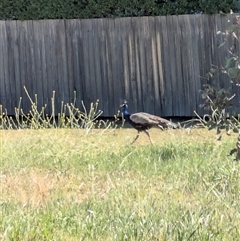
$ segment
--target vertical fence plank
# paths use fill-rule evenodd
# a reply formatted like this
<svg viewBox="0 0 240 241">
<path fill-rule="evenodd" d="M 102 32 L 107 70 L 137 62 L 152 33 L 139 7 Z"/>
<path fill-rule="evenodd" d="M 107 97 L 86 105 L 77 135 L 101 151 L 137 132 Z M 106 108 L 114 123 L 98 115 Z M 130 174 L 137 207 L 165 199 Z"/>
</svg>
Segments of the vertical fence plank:
<svg viewBox="0 0 240 241">
<path fill-rule="evenodd" d="M 123 31 L 121 28 L 120 19 L 115 19 L 114 21 L 114 25 L 111 25 L 114 27 L 111 32 L 111 39 L 113 48 L 111 50 L 112 71 L 113 79 L 112 77 L 111 84 L 113 88 L 113 98 L 110 107 L 109 111 L 115 114 L 118 108 L 122 93 L 121 82 L 122 84 L 122 77 L 121 77 L 123 72 L 122 69 L 122 36 L 121 31 Z"/>
<path fill-rule="evenodd" d="M 47 59 L 47 55 L 52 53 L 48 52 L 47 46 L 47 42 L 45 38 L 45 33 L 44 31 L 47 26 L 46 27 L 45 21 L 41 21 L 39 24 L 39 33 L 41 37 L 41 53 L 42 73 L 42 87 L 43 104 L 46 105 L 46 103 L 49 107 L 49 100 L 48 93 L 47 89 L 48 89 L 47 81 L 51 81 L 52 80 L 48 78 L 47 69 L 48 64 Z"/>
<path fill-rule="evenodd" d="M 65 21 L 58 20 L 56 28 L 56 39 L 57 37 L 58 41 L 56 44 L 57 50 L 56 48 L 56 53 L 57 59 L 56 57 L 57 71 L 57 75 L 58 93 L 56 93 L 58 101 L 57 104 L 58 104 L 57 109 L 59 113 L 59 111 L 61 104 L 61 100 L 65 103 L 69 103 L 70 101 L 70 88 L 68 80 L 68 70 L 67 65 L 68 67 L 67 61 L 66 38 L 66 30 Z M 73 95 L 73 91 L 71 91 L 71 95 Z"/>
<path fill-rule="evenodd" d="M 65 21 L 65 32 L 66 56 L 66 64 L 67 72 L 66 81 L 68 85 L 69 91 L 69 103 L 73 103 L 74 101 L 74 91 L 76 91 L 76 89 L 74 85 L 74 77 L 73 62 L 74 62 L 78 61 L 77 57 L 74 61 L 73 59 L 73 46 L 72 42 L 74 42 L 74 39 L 72 29 L 76 20 L 67 20 L 69 21 Z"/>
<path fill-rule="evenodd" d="M 25 112 L 30 110 L 30 106 L 31 106 L 30 102 L 25 93 L 23 89 L 23 86 L 26 86 L 29 90 L 28 85 L 27 77 L 28 79 L 27 64 L 27 57 L 26 53 L 27 43 L 26 45 L 27 40 L 26 36 L 27 32 L 27 23 L 26 21 L 22 22 L 21 21 L 17 21 L 16 24 L 17 24 L 18 36 L 19 54 L 19 58 L 20 76 L 20 80 L 19 87 L 22 99 L 22 107 Z"/>
<path fill-rule="evenodd" d="M 152 17 L 148 17 L 145 21 L 144 26 L 145 37 L 144 46 L 146 54 L 146 78 L 141 81 L 146 83 L 146 87 L 143 91 L 144 99 L 146 103 L 145 110 L 146 111 L 151 113 L 155 113 L 155 98 L 154 94 L 153 75 L 153 66 L 152 62 L 153 57 L 152 52 L 152 41 L 151 41 L 154 35 L 154 26 L 152 26 L 151 21 Z"/>
<path fill-rule="evenodd" d="M 0 65 L 0 104 L 4 106 L 2 107 L 7 109 L 12 107 L 11 103 L 8 102 L 7 95 L 11 94 L 11 93 L 7 85 L 8 77 L 8 73 L 5 71 L 8 71 L 8 67 L 6 63 L 7 58 L 8 60 L 7 53 L 7 37 L 5 21 L 0 21 L 0 37 L 1 45 L 0 52 L 1 50 Z"/>
<path fill-rule="evenodd" d="M 89 74 L 89 80 L 83 80 L 85 81 L 89 81 L 89 88 L 87 91 L 88 98 L 88 102 L 92 102 L 96 100 L 97 99 L 96 88 L 97 88 L 96 84 L 95 73 L 96 67 L 95 52 L 94 39 L 97 38 L 97 35 L 94 30 L 94 22 L 96 20 L 94 20 L 90 22 L 88 22 L 88 30 L 87 39 L 88 59 L 88 63 L 86 67 L 90 70 L 88 72 Z"/>
<path fill-rule="evenodd" d="M 115 27 L 117 35 L 116 38 L 116 44 L 117 42 L 116 50 L 117 58 L 115 58 L 116 72 L 116 81 L 114 81 L 115 90 L 116 96 L 114 106 L 114 112 L 112 113 L 116 114 L 119 109 L 119 105 L 124 98 L 124 94 L 125 90 L 124 85 L 124 70 L 125 72 L 124 65 L 124 53 L 123 49 L 124 49 L 128 46 L 123 46 L 128 43 L 126 41 L 128 32 L 126 30 L 127 26 L 126 25 L 126 20 L 125 23 L 121 21 L 121 18 L 117 19 L 115 19 Z"/>
<path fill-rule="evenodd" d="M 35 60 L 36 56 L 34 52 L 34 36 L 33 21 L 27 21 L 26 24 L 26 54 L 27 62 L 26 69 L 27 73 L 26 80 L 26 86 L 32 95 L 31 97 L 34 103 L 35 102 L 35 98 L 34 95 L 37 91 L 36 84 L 37 79 L 36 81 L 37 76 L 36 75 Z"/>
<path fill-rule="evenodd" d="M 149 18 L 145 17 L 138 20 L 139 23 L 138 26 L 139 27 L 138 31 L 139 37 L 138 35 L 139 41 L 139 52 L 140 72 L 140 78 L 138 83 L 138 87 L 139 91 L 141 94 L 141 98 L 142 110 L 147 112 L 148 111 L 149 113 L 149 107 L 148 109 L 150 93 L 146 97 L 147 88 L 148 90 L 147 62 L 147 54 L 146 47 L 149 34 L 147 19 Z M 136 102 L 139 100 L 135 100 Z"/>
<path fill-rule="evenodd" d="M 41 27 L 43 42 L 42 40 L 43 48 L 42 57 L 44 73 L 43 80 L 44 103 L 47 104 L 47 112 L 51 114 L 52 112 L 51 100 L 53 91 L 57 91 L 54 85 L 55 79 L 56 70 L 55 66 L 56 62 L 55 61 L 54 44 L 55 39 L 53 37 L 55 33 L 54 32 L 54 25 L 53 27 L 54 21 L 52 20 L 48 20 L 50 21 L 44 21 Z"/>
<path fill-rule="evenodd" d="M 101 54 L 102 56 L 101 49 L 102 33 L 103 30 L 102 27 L 101 21 L 96 20 L 94 21 L 93 22 L 93 31 L 94 35 L 93 40 L 93 45 L 94 49 L 93 56 L 93 60 L 95 63 L 94 65 L 95 67 L 93 71 L 94 73 L 94 77 L 93 82 L 94 80 L 96 92 L 95 97 L 93 100 L 94 102 L 97 100 L 101 100 L 99 104 L 101 105 L 98 107 L 102 107 L 102 102 L 101 104 L 103 97 L 102 92 L 103 90 L 102 85 L 103 85 L 102 81 L 101 70 Z"/>
<path fill-rule="evenodd" d="M 196 86 L 197 84 L 197 91 L 196 89 L 198 96 L 196 106 L 196 110 L 197 110 L 199 115 L 203 115 L 203 108 L 199 106 L 202 104 L 202 99 L 200 91 L 207 80 L 206 79 L 206 71 L 207 67 L 205 64 L 205 44 L 206 44 L 204 40 L 205 36 L 205 29 L 203 25 L 203 20 L 202 15 L 198 15 L 200 16 L 196 16 L 195 23 L 195 27 L 198 35 L 197 38 L 197 51 L 196 49 L 198 56 L 198 75 L 200 76 L 195 75 L 197 81 Z"/>
<path fill-rule="evenodd" d="M 84 50 L 83 41 L 83 37 L 84 33 L 83 33 L 81 25 L 81 21 L 75 20 L 71 20 L 67 21 L 66 19 L 66 25 L 67 51 L 67 56 L 68 76 L 68 80 L 70 95 L 70 102 L 76 101 L 76 105 L 81 106 L 81 101 L 85 99 L 84 90 L 85 87 L 84 82 L 85 78 L 84 67 L 84 57 L 83 48 Z M 76 100 L 74 100 L 74 90 L 76 94 Z"/>
<path fill-rule="evenodd" d="M 40 109 L 45 106 L 43 105 L 45 104 L 43 100 L 43 79 L 42 74 L 43 76 L 42 65 L 42 47 L 41 49 L 42 36 L 40 31 L 41 27 L 41 25 L 43 21 L 34 21 L 32 22 L 33 26 L 32 25 L 34 34 L 32 40 L 33 42 L 33 51 L 35 63 L 35 72 L 33 73 L 35 85 L 34 86 L 33 93 L 36 93 L 37 95 L 38 109 Z"/>
<path fill-rule="evenodd" d="M 152 69 L 152 73 L 153 89 L 152 94 L 153 92 L 154 100 L 153 98 L 154 104 L 154 113 L 158 114 L 156 115 L 161 115 L 161 106 L 159 90 L 159 77 L 158 72 L 159 74 L 158 66 L 159 68 L 158 61 L 159 63 L 158 54 L 158 45 L 159 37 L 156 33 L 156 25 L 153 17 L 151 18 L 149 18 L 149 25 L 152 33 L 151 40 L 151 52 L 152 60 L 151 58 Z"/>
<path fill-rule="evenodd" d="M 79 30 L 81 34 L 82 46 L 82 51 L 80 61 L 82 62 L 83 66 L 83 78 L 79 79 L 78 81 L 78 85 L 81 86 L 81 91 L 84 95 L 84 96 L 83 100 L 85 105 L 86 105 L 91 102 L 90 92 L 91 90 L 90 76 L 90 72 L 89 67 L 90 69 L 89 62 L 91 65 L 89 58 L 89 48 L 89 41 L 91 29 L 90 21 L 89 23 L 87 20 L 79 20 L 81 21 L 81 25 Z"/>
<path fill-rule="evenodd" d="M 190 82 L 191 78 L 190 67 L 192 70 L 192 63 L 190 62 L 192 59 L 192 51 L 190 48 L 189 44 L 191 41 L 191 31 L 190 26 L 189 19 L 187 15 L 185 15 L 180 19 L 181 37 L 182 42 L 181 43 L 181 63 L 183 76 L 183 80 L 182 83 L 184 87 L 184 100 L 185 112 L 188 116 L 192 110 L 191 107 L 193 103 L 194 102 L 190 100 L 195 100 L 195 96 L 192 92 L 192 83 Z"/>
<path fill-rule="evenodd" d="M 166 20 L 167 28 L 167 38 L 166 38 L 168 45 L 167 44 L 168 54 L 166 51 L 168 63 L 167 61 L 166 63 L 168 66 L 169 72 L 168 79 L 166 79 L 166 81 L 169 85 L 170 86 L 166 88 L 169 89 L 169 90 L 167 98 L 169 104 L 166 108 L 171 108 L 172 113 L 177 116 L 178 115 L 179 105 L 179 101 L 178 99 L 181 94 L 178 88 L 177 79 L 177 70 L 176 70 L 178 63 L 180 63 L 179 58 L 178 60 L 176 54 L 177 50 L 175 49 L 179 48 L 176 44 L 175 39 L 175 35 L 176 35 L 178 31 L 176 23 L 174 21 L 174 16 L 167 16 Z"/>
<path fill-rule="evenodd" d="M 174 70 L 175 76 L 173 77 L 174 81 L 173 85 L 173 99 L 174 97 L 173 103 L 175 103 L 173 109 L 174 107 L 174 115 L 179 116 L 184 115 L 184 111 L 185 107 L 183 99 L 184 99 L 184 87 L 182 83 L 183 79 L 181 65 L 182 60 L 181 59 L 181 54 L 182 44 L 184 44 L 180 41 L 181 39 L 181 29 L 179 25 L 179 16 L 172 16 L 172 38 L 173 38 L 172 42 L 173 46 L 172 47 L 174 50 L 173 57 L 171 62 L 173 66 L 175 66 Z"/>
<path fill-rule="evenodd" d="M 190 52 L 189 60 L 191 63 L 189 66 L 189 99 L 194 98 L 195 102 L 191 102 L 191 104 L 189 108 L 189 114 L 187 115 L 193 115 L 193 111 L 197 109 L 197 106 L 199 102 L 199 89 L 200 85 L 197 83 L 200 83 L 200 79 L 199 74 L 200 76 L 199 65 L 199 59 L 198 44 L 199 34 L 197 26 L 197 16 L 194 15 L 190 16 L 192 15 L 188 16 L 188 25 L 191 30 L 189 33 L 190 35 L 190 41 L 188 42 L 189 50 L 190 48 L 189 54 Z M 191 61 L 192 56 L 194 56 L 194 61 Z"/>
<path fill-rule="evenodd" d="M 108 59 L 107 53 L 108 49 L 107 42 L 109 32 L 107 27 L 106 29 L 106 23 L 107 19 L 101 19 L 101 30 L 99 31 L 100 41 L 100 47 L 99 45 L 100 51 L 99 55 L 100 54 L 99 58 L 101 71 L 101 83 L 102 83 L 100 91 L 102 92 L 102 95 L 97 98 L 103 98 L 101 99 L 100 100 L 100 105 L 102 111 L 103 109 L 103 114 L 106 115 L 109 113 L 109 107 L 108 109 L 109 103 L 108 98 L 109 94 L 108 73 L 108 68 L 107 57 Z"/>
<path fill-rule="evenodd" d="M 114 41 L 114 27 L 115 23 L 113 19 L 109 19 L 106 21 L 107 23 L 106 29 L 108 33 L 106 40 L 106 54 L 107 72 L 107 76 L 108 90 L 108 94 L 107 109 L 109 113 L 111 110 L 112 103 L 114 102 L 114 87 L 113 83 L 114 79 L 113 64 L 114 66 L 113 59 L 116 57 L 115 52 L 115 45 L 116 43 Z"/>
<path fill-rule="evenodd" d="M 195 87 L 196 102 L 195 100 L 195 108 L 194 110 L 190 110 L 192 111 L 196 110 L 201 111 L 201 109 L 200 105 L 202 102 L 201 94 L 200 91 L 202 87 L 202 80 L 206 77 L 201 75 L 206 75 L 206 73 L 202 72 L 202 66 L 204 65 L 203 63 L 201 50 L 200 52 L 198 47 L 205 43 L 203 43 L 203 38 L 201 30 L 202 16 L 200 15 L 196 15 L 193 22 L 191 22 L 191 25 L 193 29 L 194 29 L 193 34 L 194 41 L 192 46 L 193 48 L 193 56 L 196 56 L 196 58 L 193 64 L 194 64 L 194 70 L 192 82 L 193 80 Z"/>
<path fill-rule="evenodd" d="M 4 60 L 6 65 L 4 71 L 7 77 L 7 82 L 5 85 L 10 94 L 7 97 L 8 101 L 12 104 L 10 105 L 17 105 L 16 92 L 16 83 L 14 80 L 15 74 L 15 70 L 11 71 L 11 65 L 14 69 L 15 64 L 14 61 L 15 58 L 14 53 L 14 36 L 15 38 L 14 34 L 16 34 L 16 30 L 15 26 L 10 25 L 10 23 L 11 22 L 7 21 L 5 23 L 5 31 L 6 29 L 4 36 L 6 36 L 6 42 L 7 46 L 6 51 L 6 56 L 3 55 Z"/>
<path fill-rule="evenodd" d="M 164 33 L 161 37 L 162 45 L 162 56 L 164 67 L 164 73 L 163 71 L 164 77 L 164 96 L 162 96 L 162 100 L 163 106 L 162 105 L 163 115 L 166 116 L 171 116 L 173 103 L 172 102 L 172 93 L 171 74 L 170 64 L 171 66 L 169 51 L 172 46 L 169 44 L 168 35 L 170 34 L 170 30 L 168 30 L 168 20 L 169 16 L 165 16 L 167 17 L 162 17 L 161 22 L 161 32 Z"/>
<path fill-rule="evenodd" d="M 126 99 L 129 99 L 131 90 L 130 87 L 130 83 L 133 79 L 134 78 L 131 74 L 131 66 L 133 63 L 133 43 L 134 39 L 133 38 L 133 34 L 131 30 L 131 22 L 130 18 L 124 18 L 122 22 L 121 20 L 122 25 L 121 28 L 126 30 L 122 32 L 122 50 L 123 74 L 123 79 L 121 83 L 123 89 L 122 92 L 122 96 L 121 96 L 119 101 L 123 102 L 125 98 Z"/>
<path fill-rule="evenodd" d="M 158 85 L 158 89 L 154 90 L 159 93 L 159 101 L 157 98 L 157 103 L 160 104 L 159 109 L 156 113 L 162 116 L 163 114 L 163 98 L 165 94 L 164 83 L 164 78 L 163 71 L 164 67 L 162 55 L 162 46 L 163 46 L 161 38 L 161 25 L 160 25 L 162 17 L 156 17 L 155 20 L 155 24 L 156 42 L 156 63 L 157 61 L 156 69 L 156 79 L 155 88 L 157 88 L 157 83 Z"/>
<path fill-rule="evenodd" d="M 139 47 L 138 29 L 137 22 L 137 18 L 133 18 L 132 20 L 131 18 L 131 30 L 128 38 L 129 48 L 129 69 L 130 73 L 129 88 L 130 88 L 128 97 L 130 101 L 131 106 L 131 110 L 132 112 L 136 112 L 137 110 L 141 110 L 142 106 L 141 99 L 141 90 L 139 87 L 138 83 L 140 79 L 139 55 L 138 49 Z"/>
</svg>

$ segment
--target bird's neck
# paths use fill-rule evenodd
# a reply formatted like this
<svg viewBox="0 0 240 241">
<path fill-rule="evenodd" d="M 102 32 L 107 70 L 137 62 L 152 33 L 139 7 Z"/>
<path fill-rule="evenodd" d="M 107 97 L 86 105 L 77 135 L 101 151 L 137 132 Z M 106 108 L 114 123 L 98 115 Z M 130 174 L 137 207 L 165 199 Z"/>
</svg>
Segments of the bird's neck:
<svg viewBox="0 0 240 241">
<path fill-rule="evenodd" d="M 123 113 L 124 119 L 129 120 L 130 116 L 131 115 L 127 112 L 128 113 Z"/>
<path fill-rule="evenodd" d="M 128 106 L 126 103 L 123 107 L 122 113 L 124 117 L 124 119 L 129 119 L 130 115 L 130 113 L 128 111 Z"/>
</svg>

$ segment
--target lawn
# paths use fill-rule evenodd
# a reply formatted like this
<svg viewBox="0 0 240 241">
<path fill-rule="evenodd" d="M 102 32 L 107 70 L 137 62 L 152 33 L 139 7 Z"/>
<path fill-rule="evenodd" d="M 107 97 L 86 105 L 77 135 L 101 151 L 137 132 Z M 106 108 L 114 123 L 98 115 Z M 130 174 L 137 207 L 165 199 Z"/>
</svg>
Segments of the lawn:
<svg viewBox="0 0 240 241">
<path fill-rule="evenodd" d="M 202 129 L 183 129 L 162 131 L 154 128 L 150 131 L 154 146 L 150 145 L 147 135 L 142 134 L 134 145 L 130 145 L 137 132 L 132 129 L 95 129 L 88 133 L 81 129 L 47 129 L 43 130 L 0 130 L 0 188 L 1 192 L 0 201 L 0 239 L 4 241 L 11 240 L 29 241 L 34 240 L 55 240 L 59 241 L 72 240 L 102 240 L 106 241 L 115 240 L 150 241 L 203 240 L 240 240 L 240 164 L 227 154 L 236 146 L 237 135 L 233 133 L 229 136 L 224 133 L 221 141 L 216 140 L 215 132 Z"/>
</svg>

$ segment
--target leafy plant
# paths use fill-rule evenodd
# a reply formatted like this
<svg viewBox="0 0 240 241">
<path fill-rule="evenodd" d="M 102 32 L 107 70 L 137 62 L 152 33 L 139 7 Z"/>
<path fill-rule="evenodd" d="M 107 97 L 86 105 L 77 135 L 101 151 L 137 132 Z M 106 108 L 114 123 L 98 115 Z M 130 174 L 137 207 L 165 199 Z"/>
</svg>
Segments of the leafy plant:
<svg viewBox="0 0 240 241">
<path fill-rule="evenodd" d="M 234 93 L 231 97 L 230 91 L 223 88 L 219 89 L 215 86 L 213 85 L 207 84 L 203 86 L 204 88 L 205 89 L 201 90 L 203 101 L 204 99 L 205 103 L 201 105 L 203 107 L 211 113 L 209 114 L 205 114 L 203 118 L 199 117 L 199 114 L 198 116 L 200 120 L 201 118 L 201 123 L 209 128 L 209 130 L 216 128 L 217 132 L 217 134 L 220 134 L 220 129 L 225 129 L 228 134 L 232 128 L 234 132 L 238 132 L 238 130 L 237 126 L 239 125 L 239 121 L 232 115 L 227 111 L 232 107 L 231 101 L 234 97 L 235 95 Z"/>
<path fill-rule="evenodd" d="M 240 82 L 240 59 L 234 47 L 229 48 L 231 49 L 226 48 L 226 52 L 227 52 L 229 56 L 225 62 L 225 66 L 217 67 L 219 66 L 213 66 L 207 76 L 209 83 L 204 85 L 202 90 L 200 90 L 201 95 L 204 102 L 201 106 L 211 114 L 205 114 L 202 119 L 196 112 L 198 118 L 202 124 L 210 129 L 216 128 L 218 134 L 220 135 L 221 129 L 225 129 L 228 133 L 232 128 L 234 132 L 238 132 L 238 130 L 240 123 L 238 119 L 234 117 L 233 113 L 230 112 L 232 108 L 236 106 L 233 101 L 236 94 L 232 92 L 236 89 L 231 87 L 235 86 L 239 86 Z M 224 37 L 224 42 L 218 47 L 224 47 L 229 38 L 233 38 L 235 42 L 240 43 L 240 37 L 238 36 L 238 32 L 240 29 L 240 17 L 237 15 L 235 24 L 228 30 L 224 32 L 218 32 L 218 34 L 222 34 Z M 225 78 L 226 85 L 228 85 L 228 87 L 221 88 L 215 81 L 216 74 L 222 74 Z"/>
</svg>

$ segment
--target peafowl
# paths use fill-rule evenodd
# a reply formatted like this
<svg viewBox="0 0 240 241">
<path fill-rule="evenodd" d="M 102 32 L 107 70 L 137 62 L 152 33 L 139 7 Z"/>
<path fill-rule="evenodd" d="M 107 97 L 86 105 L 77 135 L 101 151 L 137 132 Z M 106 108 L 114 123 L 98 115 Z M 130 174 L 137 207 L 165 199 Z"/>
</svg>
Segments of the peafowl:
<svg viewBox="0 0 240 241">
<path fill-rule="evenodd" d="M 149 133 L 148 130 L 153 127 L 160 127 L 161 129 L 165 129 L 169 127 L 176 128 L 178 127 L 178 125 L 172 122 L 160 117 L 143 112 L 133 113 L 135 114 L 130 114 L 128 111 L 128 106 L 127 101 L 123 101 L 125 102 L 119 107 L 122 107 L 122 112 L 124 119 L 138 131 L 137 135 L 131 144 L 132 144 L 138 139 L 140 132 L 144 132 L 148 137 L 151 143 L 152 144 L 153 144 Z"/>
</svg>

